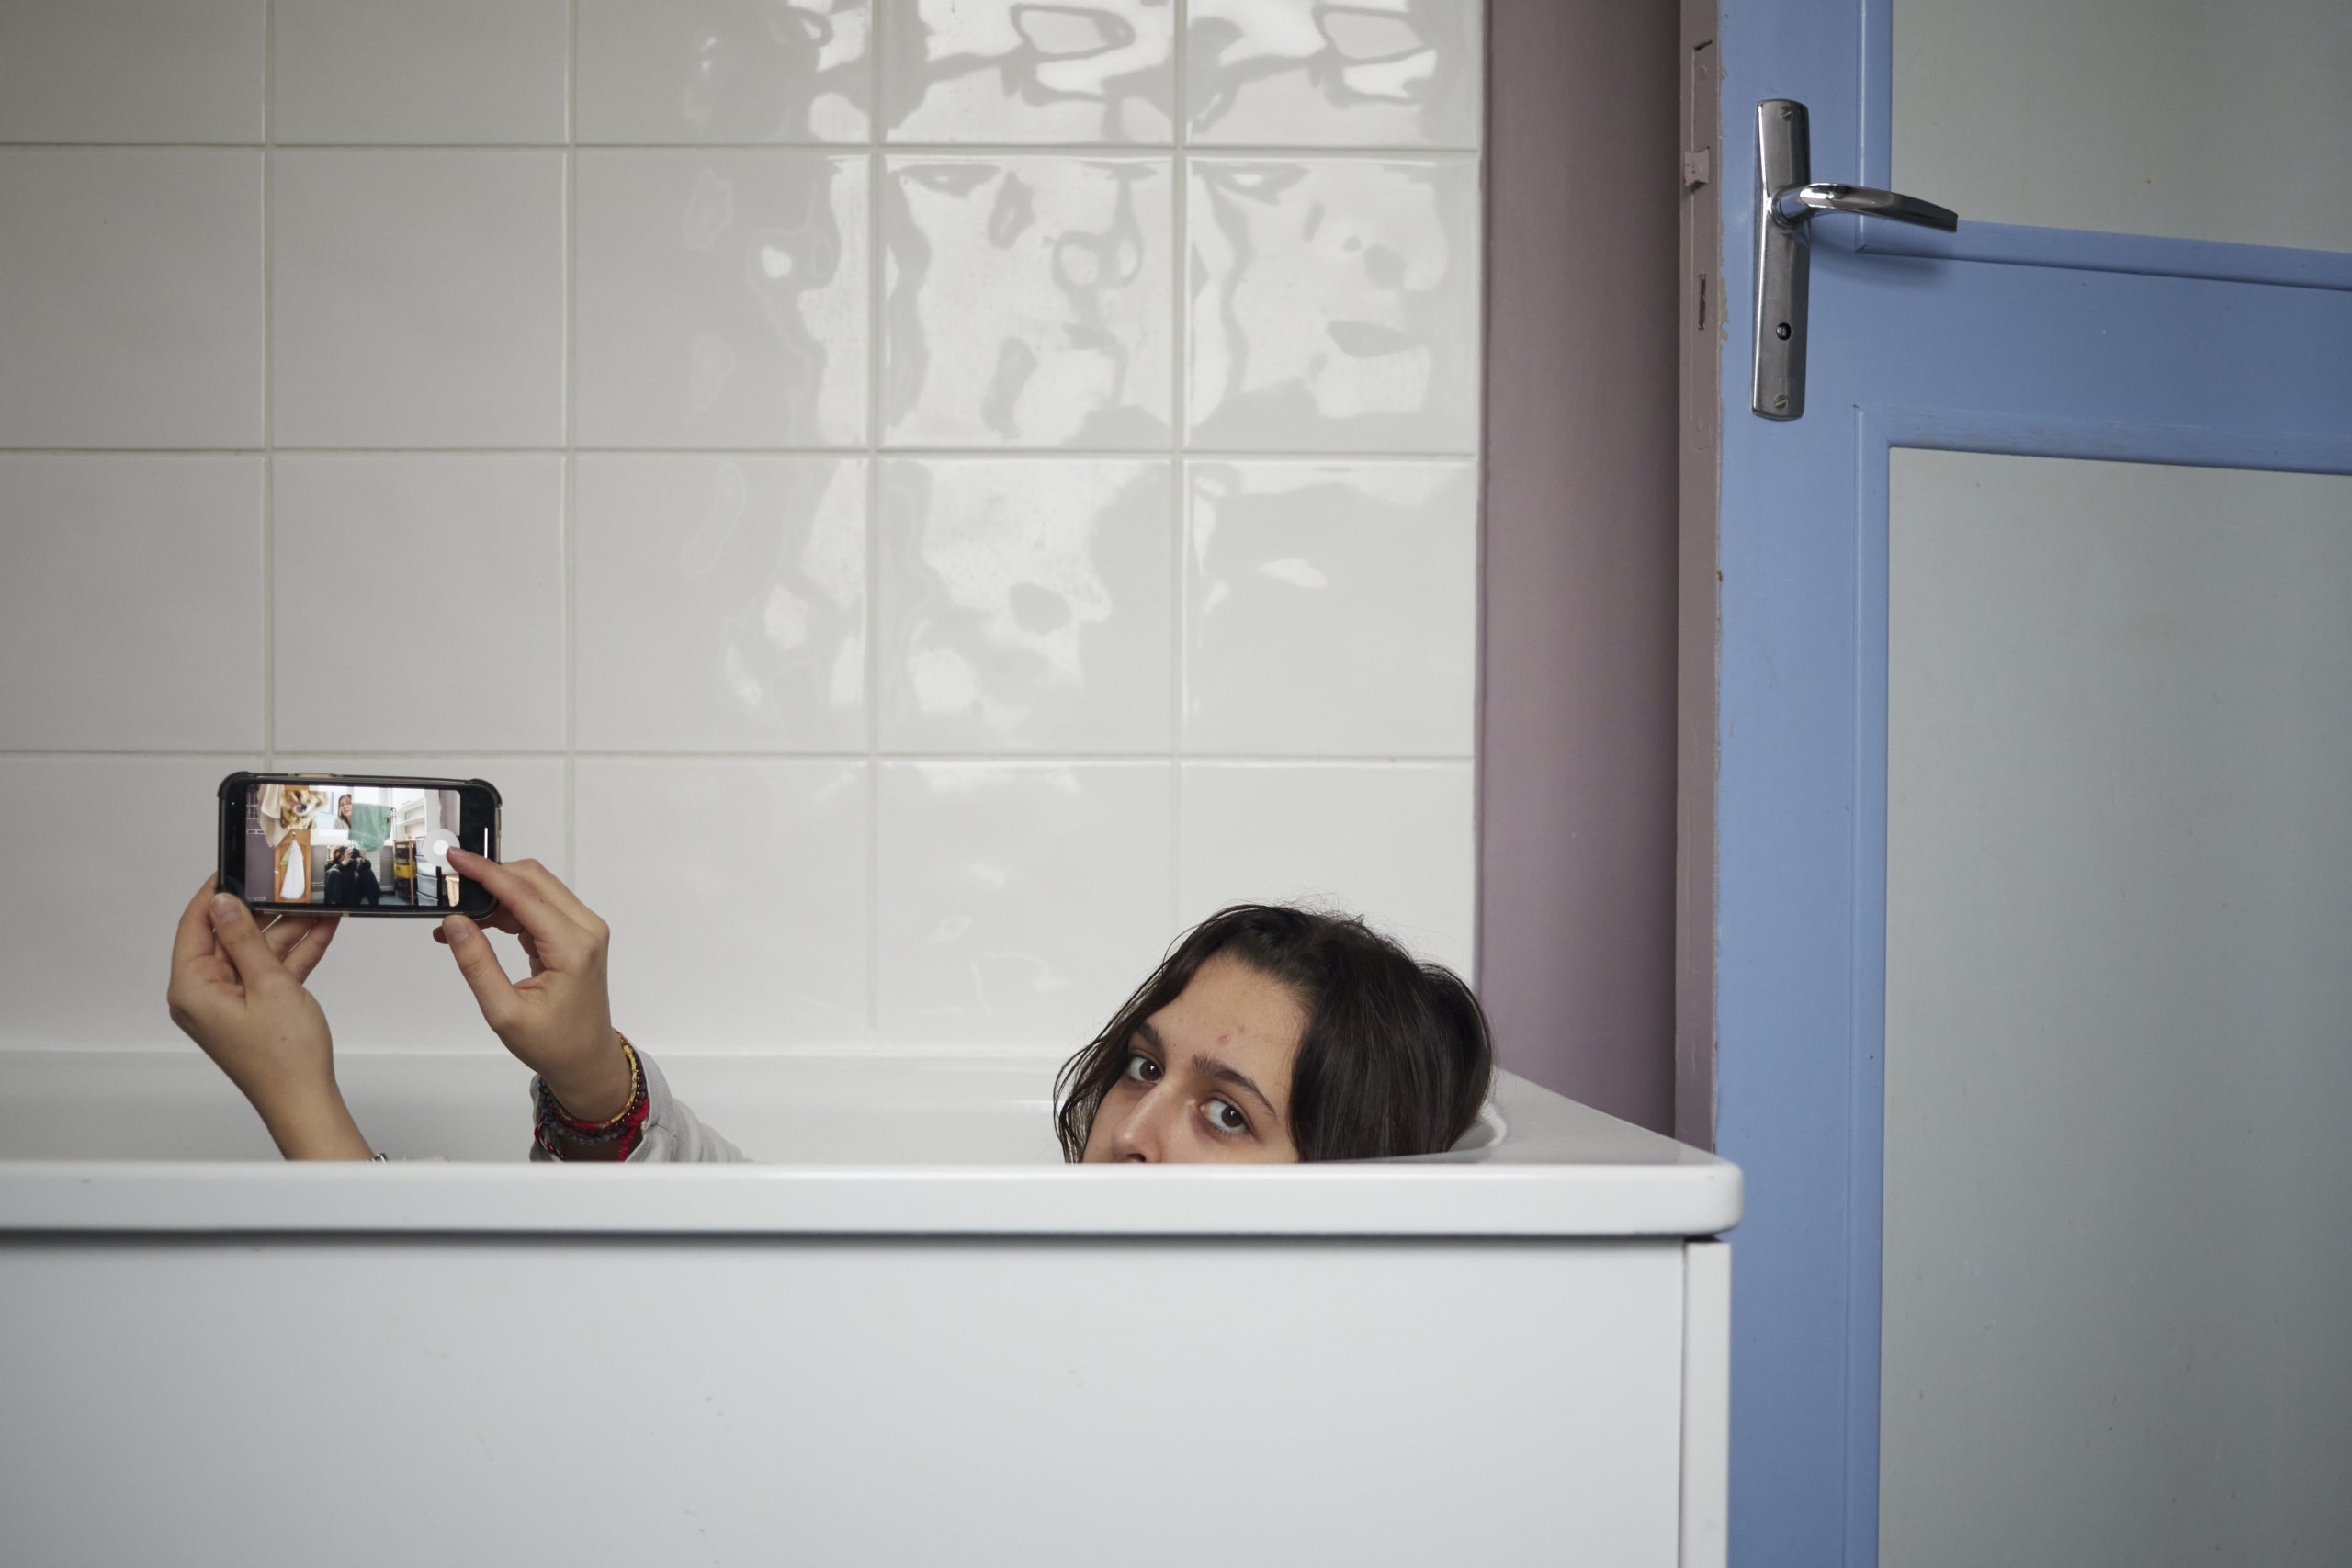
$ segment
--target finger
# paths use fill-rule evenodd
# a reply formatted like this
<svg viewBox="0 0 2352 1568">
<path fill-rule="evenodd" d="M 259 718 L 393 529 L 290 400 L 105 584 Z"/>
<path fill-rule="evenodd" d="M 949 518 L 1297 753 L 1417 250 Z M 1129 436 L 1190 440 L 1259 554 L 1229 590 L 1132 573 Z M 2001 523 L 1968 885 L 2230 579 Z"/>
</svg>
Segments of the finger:
<svg viewBox="0 0 2352 1568">
<path fill-rule="evenodd" d="M 501 965 L 486 935 L 469 919 L 452 915 L 442 920 L 439 931 L 475 996 L 483 1016 L 493 1031 L 502 1032 L 519 1005 L 514 988 Z"/>
<path fill-rule="evenodd" d="M 513 863 L 507 868 L 527 881 L 553 904 L 576 922 L 593 932 L 602 927 L 602 922 L 563 882 L 536 860 L 526 859 Z"/>
<path fill-rule="evenodd" d="M 334 917 L 282 915 L 262 927 L 263 935 L 274 953 L 283 960 L 300 942 L 312 926 L 322 923 L 334 923 Z"/>
<path fill-rule="evenodd" d="M 295 942 L 283 955 L 288 973 L 299 983 L 304 982 L 316 968 L 340 928 L 340 918 L 308 918 L 300 922 L 303 928 Z"/>
<path fill-rule="evenodd" d="M 218 946 L 232 966 L 248 991 L 290 981 L 285 968 L 243 902 L 227 894 L 216 894 L 208 905 L 208 913 Z"/>
<path fill-rule="evenodd" d="M 496 931 L 519 937 L 524 934 L 524 928 L 506 906 L 501 905 L 476 922 L 481 929 Z M 433 939 L 446 946 L 448 942 L 448 935 L 437 923 L 433 931 Z"/>
<path fill-rule="evenodd" d="M 213 929 L 207 911 L 215 886 L 215 877 L 208 876 L 184 911 L 175 931 L 172 963 L 175 972 L 190 963 L 211 955 L 214 950 Z"/>
<path fill-rule="evenodd" d="M 585 937 L 586 930 L 514 867 L 454 847 L 449 852 L 461 876 L 470 876 L 482 884 L 518 921 L 521 928 L 544 942 L 562 946 L 568 937 Z M 453 946 L 458 933 L 451 931 Z"/>
</svg>

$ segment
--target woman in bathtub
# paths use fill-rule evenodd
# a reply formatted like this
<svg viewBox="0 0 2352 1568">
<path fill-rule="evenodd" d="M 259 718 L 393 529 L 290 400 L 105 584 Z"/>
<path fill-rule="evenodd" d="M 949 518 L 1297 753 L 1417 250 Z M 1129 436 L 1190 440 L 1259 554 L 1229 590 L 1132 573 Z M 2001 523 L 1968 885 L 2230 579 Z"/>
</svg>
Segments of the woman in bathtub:
<svg viewBox="0 0 2352 1568">
<path fill-rule="evenodd" d="M 1408 1156 L 1445 1150 L 1469 1128 L 1488 1089 L 1492 1059 L 1486 1021 L 1467 986 L 1441 966 L 1422 964 L 1356 920 L 1277 906 L 1236 906 L 1194 927 L 1057 1078 L 1056 1124 L 1066 1159 L 1089 1162 L 1285 1162 Z M 672 1096 L 658 1067 L 613 1028 L 606 996 L 607 926 L 551 874 L 531 860 L 503 864 L 452 849 L 453 869 L 481 881 L 500 901 L 491 925 L 519 937 L 532 973 L 519 983 L 508 977 L 482 929 L 456 915 L 437 928 L 497 1037 L 534 1073 L 535 1159 L 729 1162 L 746 1157 Z M 243 904 L 206 884 L 183 913 L 175 941 L 168 1000 L 172 1016 L 254 1104 L 286 1158 L 374 1157 L 336 1088 L 327 1019 L 303 986 L 337 929 L 333 918 L 287 917 L 263 929 Z"/>
</svg>

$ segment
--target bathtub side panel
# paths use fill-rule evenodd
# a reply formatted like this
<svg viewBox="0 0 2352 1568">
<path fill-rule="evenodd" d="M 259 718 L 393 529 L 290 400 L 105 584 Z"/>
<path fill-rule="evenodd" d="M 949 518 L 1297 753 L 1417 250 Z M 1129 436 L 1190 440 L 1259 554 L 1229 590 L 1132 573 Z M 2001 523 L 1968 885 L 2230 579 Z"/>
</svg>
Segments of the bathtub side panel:
<svg viewBox="0 0 2352 1568">
<path fill-rule="evenodd" d="M 203 1559 L 254 1565 L 537 1560 L 556 1540 L 582 1562 L 897 1564 L 929 1562 L 1531 1562 L 1663 1568 L 1677 1559 L 1684 1252 L 1679 1242 L 247 1239 L 6 1239 L 0 1256 L 0 1373 L 11 1416 L 0 1428 L 0 1511 L 25 1562 L 166 1562 L 199 1541 Z"/>
</svg>

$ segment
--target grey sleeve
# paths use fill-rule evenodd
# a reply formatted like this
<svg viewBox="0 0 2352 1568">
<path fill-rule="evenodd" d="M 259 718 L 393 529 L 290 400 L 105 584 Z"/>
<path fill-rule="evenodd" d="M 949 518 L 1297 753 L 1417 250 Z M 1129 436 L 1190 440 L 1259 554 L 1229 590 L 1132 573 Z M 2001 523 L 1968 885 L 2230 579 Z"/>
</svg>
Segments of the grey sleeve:
<svg viewBox="0 0 2352 1568">
<path fill-rule="evenodd" d="M 644 1074 L 650 1109 L 639 1146 L 628 1156 L 628 1163 L 751 1163 L 748 1156 L 726 1138 L 706 1126 L 692 1110 L 673 1097 L 657 1064 L 640 1050 L 637 1055 Z M 551 1157 L 533 1139 L 529 1158 L 543 1161 Z M 530 1083 L 530 1104 L 537 1114 L 538 1080 L 535 1075 Z"/>
</svg>

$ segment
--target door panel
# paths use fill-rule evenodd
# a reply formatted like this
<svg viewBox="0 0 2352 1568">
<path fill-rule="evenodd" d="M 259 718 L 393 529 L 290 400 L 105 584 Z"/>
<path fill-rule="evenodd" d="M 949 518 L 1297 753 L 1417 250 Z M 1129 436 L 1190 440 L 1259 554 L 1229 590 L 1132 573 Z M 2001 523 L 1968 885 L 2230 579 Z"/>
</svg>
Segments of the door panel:
<svg viewBox="0 0 2352 1568">
<path fill-rule="evenodd" d="M 2352 252 L 2352 7 L 2335 0 L 1893 0 L 1892 176 L 1900 189 L 1925 191 L 1978 222 Z"/>
<path fill-rule="evenodd" d="M 2338 1130 L 2352 1094 L 2352 478 L 1896 449 L 1891 461 L 1884 1183 L 1879 1556 L 1909 1568 L 2007 1562 L 2315 1563 L 2352 1537 L 2352 1495 L 2337 1483 L 2352 1440 L 2352 1359 L 2340 1352 L 2342 1303 L 2352 1298 L 2352 1250 L 2330 1241 L 2352 1201 L 2352 1144 Z"/>
<path fill-rule="evenodd" d="M 1770 0 L 1721 14 L 1724 302 L 1720 490 L 1721 675 L 1715 716 L 1717 1143 L 1748 1175 L 1734 1317 L 1732 1559 L 1738 1564 L 1865 1564 L 1879 1561 L 1887 975 L 1891 454 L 1897 448 L 2319 474 L 2352 473 L 2352 254 L 2253 243 L 1986 223 L 1952 192 L 1905 178 L 1908 194 L 1959 207 L 1962 228 L 1949 239 L 1836 217 L 1815 221 L 1808 412 L 1795 423 L 1765 422 L 1748 412 L 1755 113 L 1760 98 L 1793 97 L 1810 107 L 1814 179 L 1888 184 L 1887 128 L 1897 120 L 1892 0 Z M 2030 1123 L 1998 1115 L 1978 1131 L 1990 1159 L 2031 1148 Z M 2033 776 L 2056 761 L 2017 754 L 1984 761 L 1992 776 Z M 1983 83 L 2015 83 L 2023 66 L 1998 51 L 1971 67 Z M 2199 1413 L 2190 1399 L 2165 1406 L 2168 1433 L 2195 1432 Z M 2335 1260 L 2347 1244 L 2331 1233 L 2308 1238 Z M 2111 1085 L 2077 1118 L 2123 1103 Z M 2105 1287 L 2095 1269 L 2079 1283 L 2094 1299 Z M 2154 1093 L 2189 1093 L 2195 1074 Z"/>
</svg>

